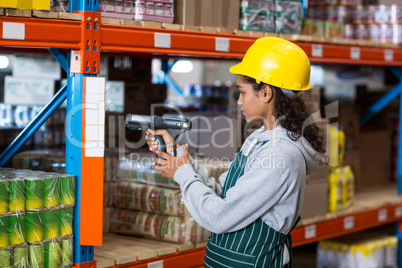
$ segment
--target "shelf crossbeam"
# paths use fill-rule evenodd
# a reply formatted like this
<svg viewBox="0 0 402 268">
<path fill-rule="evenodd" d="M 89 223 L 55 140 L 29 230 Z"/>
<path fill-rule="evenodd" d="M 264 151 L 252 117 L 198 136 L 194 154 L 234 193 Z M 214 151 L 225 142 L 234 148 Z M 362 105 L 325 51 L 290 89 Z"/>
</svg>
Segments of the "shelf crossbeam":
<svg viewBox="0 0 402 268">
<path fill-rule="evenodd" d="M 81 40 L 81 21 L 47 19 L 0 16 L 0 37 L 0 46 L 7 47 L 19 47 L 42 48 L 60 48 L 79 49 Z"/>
<path fill-rule="evenodd" d="M 396 86 L 389 91 L 381 98 L 374 104 L 370 107 L 368 111 L 361 117 L 360 121 L 360 125 L 364 125 L 366 123 L 376 114 L 380 111 L 399 95 L 400 95 L 402 87 L 402 83 L 400 81 Z"/>
<path fill-rule="evenodd" d="M 67 72 L 68 67 L 67 56 L 61 49 L 50 48 L 49 51 L 54 57 L 58 62 L 64 70 L 65 71 Z"/>
</svg>

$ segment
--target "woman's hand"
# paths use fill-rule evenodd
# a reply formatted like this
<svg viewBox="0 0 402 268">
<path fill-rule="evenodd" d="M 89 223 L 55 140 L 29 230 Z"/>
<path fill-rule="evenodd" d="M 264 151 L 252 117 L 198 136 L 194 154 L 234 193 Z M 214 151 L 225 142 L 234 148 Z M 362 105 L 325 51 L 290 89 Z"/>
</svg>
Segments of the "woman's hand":
<svg viewBox="0 0 402 268">
<path fill-rule="evenodd" d="M 175 173 L 180 166 L 190 163 L 189 159 L 189 155 L 188 144 L 185 144 L 183 150 L 183 157 L 179 158 L 163 152 L 157 149 L 151 148 L 150 149 L 150 150 L 165 159 L 163 159 L 155 157 L 154 159 L 155 163 L 160 165 L 155 165 L 151 166 L 152 169 L 158 171 L 162 171 L 161 175 L 168 178 L 173 179 Z"/>
<path fill-rule="evenodd" d="M 172 135 L 165 129 L 154 130 L 148 129 L 147 129 L 145 138 L 150 149 L 152 148 L 156 149 L 158 145 L 158 143 L 153 136 L 158 136 L 158 135 L 162 136 L 163 139 L 166 145 L 166 149 L 168 154 L 170 154 L 173 150 L 173 145 L 174 139 Z M 176 148 L 180 147 L 180 143 L 176 143 Z"/>
</svg>

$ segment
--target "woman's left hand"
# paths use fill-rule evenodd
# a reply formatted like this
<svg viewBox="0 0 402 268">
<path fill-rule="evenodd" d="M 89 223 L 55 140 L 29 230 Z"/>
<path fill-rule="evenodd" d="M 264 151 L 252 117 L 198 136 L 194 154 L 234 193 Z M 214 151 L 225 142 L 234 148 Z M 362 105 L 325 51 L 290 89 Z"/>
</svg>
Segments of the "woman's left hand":
<svg viewBox="0 0 402 268">
<path fill-rule="evenodd" d="M 150 150 L 158 155 L 163 158 L 163 159 L 155 157 L 154 162 L 160 165 L 155 165 L 151 166 L 152 169 L 158 171 L 162 171 L 161 175 L 168 178 L 173 179 L 175 173 L 180 166 L 190 163 L 189 158 L 188 144 L 185 144 L 183 150 L 183 157 L 181 158 L 175 157 L 171 155 L 154 148 L 150 148 Z"/>
</svg>

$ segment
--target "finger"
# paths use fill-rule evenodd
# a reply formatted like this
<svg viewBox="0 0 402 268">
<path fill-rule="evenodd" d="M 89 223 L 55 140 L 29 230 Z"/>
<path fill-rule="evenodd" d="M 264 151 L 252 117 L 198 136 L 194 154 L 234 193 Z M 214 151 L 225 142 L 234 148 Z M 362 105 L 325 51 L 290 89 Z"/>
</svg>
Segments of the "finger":
<svg viewBox="0 0 402 268">
<path fill-rule="evenodd" d="M 163 171 L 165 168 L 166 167 L 153 165 L 151 167 L 152 170 L 159 171 Z"/>
<path fill-rule="evenodd" d="M 162 166 L 166 164 L 167 162 L 167 161 L 160 158 L 155 157 L 153 158 L 155 163 L 158 164 L 162 165 Z"/>
<path fill-rule="evenodd" d="M 167 159 L 172 157 L 171 156 L 171 155 L 168 154 L 155 148 L 150 148 L 150 150 L 163 158 Z"/>
<path fill-rule="evenodd" d="M 183 150 L 183 158 L 184 158 L 188 159 L 189 155 L 189 149 L 188 144 L 185 144 Z"/>
<path fill-rule="evenodd" d="M 167 133 L 167 130 L 165 129 L 160 129 L 152 131 L 154 132 L 153 135 L 162 135 L 162 136 Z"/>
</svg>

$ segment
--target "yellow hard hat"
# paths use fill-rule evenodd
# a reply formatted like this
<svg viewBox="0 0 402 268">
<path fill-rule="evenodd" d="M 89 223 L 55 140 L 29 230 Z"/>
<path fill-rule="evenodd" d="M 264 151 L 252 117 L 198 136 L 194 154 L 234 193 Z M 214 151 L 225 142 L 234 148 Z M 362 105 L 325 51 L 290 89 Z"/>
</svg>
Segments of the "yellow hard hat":
<svg viewBox="0 0 402 268">
<path fill-rule="evenodd" d="M 257 83 L 263 82 L 281 88 L 292 90 L 303 91 L 312 88 L 309 82 L 310 74 L 310 62 L 307 55 L 300 47 L 293 43 L 278 37 L 264 37 L 256 40 L 247 51 L 241 63 L 235 65 L 230 68 L 231 73 L 250 77 L 256 79 Z"/>
</svg>

